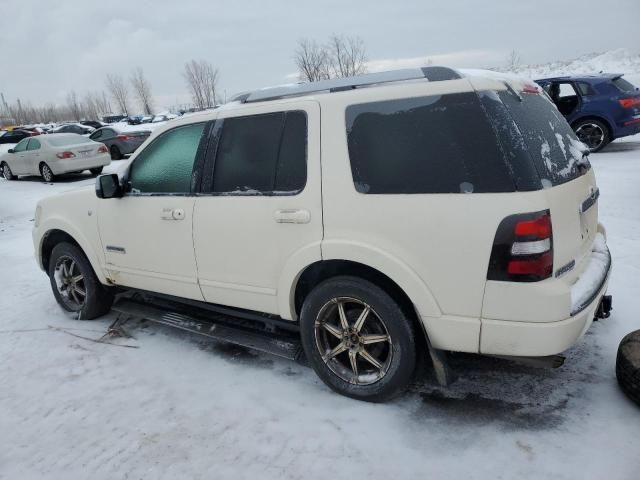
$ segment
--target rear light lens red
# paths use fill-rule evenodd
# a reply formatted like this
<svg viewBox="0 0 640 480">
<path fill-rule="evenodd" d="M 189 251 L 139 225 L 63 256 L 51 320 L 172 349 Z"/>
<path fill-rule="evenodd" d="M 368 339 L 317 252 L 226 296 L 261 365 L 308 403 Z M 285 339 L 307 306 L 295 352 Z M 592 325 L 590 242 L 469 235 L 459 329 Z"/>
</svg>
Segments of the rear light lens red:
<svg viewBox="0 0 640 480">
<path fill-rule="evenodd" d="M 60 152 L 56 154 L 56 157 L 60 159 L 65 159 L 74 158 L 75 156 L 76 155 L 72 152 L 68 151 L 63 151 L 65 152 Z"/>
<path fill-rule="evenodd" d="M 108 149 L 105 145 L 101 145 L 98 149 L 98 153 L 108 153 Z"/>
<path fill-rule="evenodd" d="M 522 88 L 522 92 L 527 93 L 532 93 L 536 94 L 539 93 L 539 90 L 537 86 L 532 84 L 525 84 Z"/>
<path fill-rule="evenodd" d="M 517 236 L 534 237 L 540 240 L 548 238 L 551 236 L 552 229 L 549 215 L 544 215 L 534 220 L 529 220 L 517 222 L 515 228 L 515 233 Z"/>
<path fill-rule="evenodd" d="M 619 104 L 624 108 L 631 108 L 635 106 L 640 106 L 640 97 L 633 97 L 635 98 L 631 98 L 619 99 Z"/>
<path fill-rule="evenodd" d="M 536 212 L 512 215 L 504 219 L 497 228 L 487 275 L 488 280 L 527 282 L 539 281 L 551 277 L 553 270 L 553 239 L 550 212 L 547 210 Z"/>
<path fill-rule="evenodd" d="M 132 139 L 133 137 L 128 135 L 122 134 L 115 137 L 119 140 L 126 141 Z"/>
<path fill-rule="evenodd" d="M 550 251 L 536 257 L 509 261 L 507 269 L 509 275 L 523 275 L 539 277 L 541 279 L 550 277 L 552 272 L 553 264 L 553 259 L 552 254 Z"/>
</svg>

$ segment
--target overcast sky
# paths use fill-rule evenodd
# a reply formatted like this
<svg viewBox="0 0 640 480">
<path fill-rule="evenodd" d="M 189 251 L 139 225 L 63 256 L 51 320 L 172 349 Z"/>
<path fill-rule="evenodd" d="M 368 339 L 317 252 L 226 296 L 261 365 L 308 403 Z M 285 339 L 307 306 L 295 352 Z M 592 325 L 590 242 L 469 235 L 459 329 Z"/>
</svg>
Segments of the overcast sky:
<svg viewBox="0 0 640 480">
<path fill-rule="evenodd" d="M 388 62 L 392 60 L 431 58 L 434 63 L 473 67 L 494 66 L 504 63 L 509 51 L 515 49 L 520 53 L 523 63 L 536 63 L 559 59 L 568 59 L 586 53 L 624 47 L 636 52 L 640 50 L 640 0 L 486 0 L 482 1 L 432 0 L 361 1 L 345 0 L 285 1 L 141 0 L 76 1 L 52 0 L 46 2 L 15 1 L 0 14 L 0 90 L 11 103 L 17 98 L 37 104 L 49 101 L 63 103 L 68 91 L 75 90 L 81 95 L 88 90 L 103 90 L 105 74 L 115 71 L 129 76 L 132 67 L 141 66 L 150 81 L 158 109 L 189 100 L 182 74 L 184 63 L 192 58 L 208 60 L 220 69 L 220 85 L 229 95 L 246 89 L 287 82 L 296 70 L 292 57 L 298 39 L 306 37 L 322 41 L 334 32 L 360 36 L 366 44 L 368 58 L 377 65 L 403 65 L 408 62 Z"/>
</svg>

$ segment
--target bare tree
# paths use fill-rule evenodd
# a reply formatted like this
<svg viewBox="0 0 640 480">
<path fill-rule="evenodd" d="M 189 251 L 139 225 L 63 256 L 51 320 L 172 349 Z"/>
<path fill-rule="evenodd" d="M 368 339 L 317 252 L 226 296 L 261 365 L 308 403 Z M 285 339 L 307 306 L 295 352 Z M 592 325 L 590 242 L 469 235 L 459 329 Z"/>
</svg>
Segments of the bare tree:
<svg viewBox="0 0 640 480">
<path fill-rule="evenodd" d="M 330 60 L 329 53 L 326 47 L 319 44 L 315 41 L 303 38 L 298 41 L 296 50 L 294 54 L 294 60 L 298 69 L 298 73 L 300 80 L 311 82 L 327 79 L 331 77 L 330 66 Z"/>
<path fill-rule="evenodd" d="M 129 111 L 129 93 L 123 78 L 119 75 L 115 74 L 107 75 L 107 88 L 118 106 L 121 114 L 128 115 Z"/>
<path fill-rule="evenodd" d="M 67 95 L 66 99 L 67 107 L 72 118 L 76 121 L 81 120 L 82 111 L 76 92 L 72 89 Z"/>
<path fill-rule="evenodd" d="M 326 48 L 328 53 L 332 77 L 347 77 L 361 74 L 366 72 L 366 50 L 363 40 L 359 37 L 350 37 L 342 35 L 334 35 L 330 37 Z"/>
<path fill-rule="evenodd" d="M 215 106 L 217 99 L 217 87 L 219 75 L 218 69 L 214 68 L 212 64 L 204 60 L 199 61 L 191 60 L 185 64 L 184 77 L 191 94 L 194 105 L 198 108 L 201 109 Z"/>
<path fill-rule="evenodd" d="M 505 67 L 507 71 L 516 71 L 520 65 L 521 63 L 521 59 L 520 55 L 516 50 L 512 50 L 508 55 L 507 59 L 507 63 Z"/>
<path fill-rule="evenodd" d="M 131 81 L 134 93 L 138 100 L 145 114 L 149 115 L 152 114 L 153 106 L 153 102 L 151 92 L 151 86 L 145 77 L 141 67 L 138 67 L 133 70 L 131 77 Z"/>
</svg>

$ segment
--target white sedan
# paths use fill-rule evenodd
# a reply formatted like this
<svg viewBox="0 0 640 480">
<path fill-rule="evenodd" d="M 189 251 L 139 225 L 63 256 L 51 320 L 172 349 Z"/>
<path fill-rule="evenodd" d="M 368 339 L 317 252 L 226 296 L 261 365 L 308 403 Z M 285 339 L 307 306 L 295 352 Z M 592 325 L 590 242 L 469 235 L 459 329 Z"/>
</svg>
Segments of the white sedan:
<svg viewBox="0 0 640 480">
<path fill-rule="evenodd" d="M 111 161 L 109 151 L 105 145 L 91 140 L 81 135 L 70 133 L 40 135 L 23 139 L 5 154 L 0 157 L 0 168 L 5 179 L 14 180 L 20 175 L 41 175 L 46 182 L 52 182 L 56 175 L 87 170 L 96 175 L 100 173 L 105 165 L 109 165 Z"/>
</svg>

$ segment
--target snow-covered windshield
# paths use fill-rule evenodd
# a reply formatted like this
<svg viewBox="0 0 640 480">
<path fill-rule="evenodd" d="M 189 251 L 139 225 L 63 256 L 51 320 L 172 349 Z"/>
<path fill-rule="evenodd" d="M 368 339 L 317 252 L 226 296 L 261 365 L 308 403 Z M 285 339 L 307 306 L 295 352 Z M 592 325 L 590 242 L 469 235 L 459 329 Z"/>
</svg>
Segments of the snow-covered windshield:
<svg viewBox="0 0 640 480">
<path fill-rule="evenodd" d="M 508 112 L 508 117 L 502 114 L 497 121 L 499 130 L 502 123 L 514 123 L 517 128 L 504 128 L 512 133 L 509 137 L 501 135 L 506 150 L 526 150 L 534 165 L 543 187 L 553 186 L 570 181 L 584 173 L 590 166 L 586 157 L 587 147 L 579 141 L 566 121 L 551 102 L 541 95 L 528 93 L 518 95 L 508 91 L 490 92 L 494 99 L 499 100 Z M 518 135 L 512 135 L 517 130 Z"/>
</svg>

